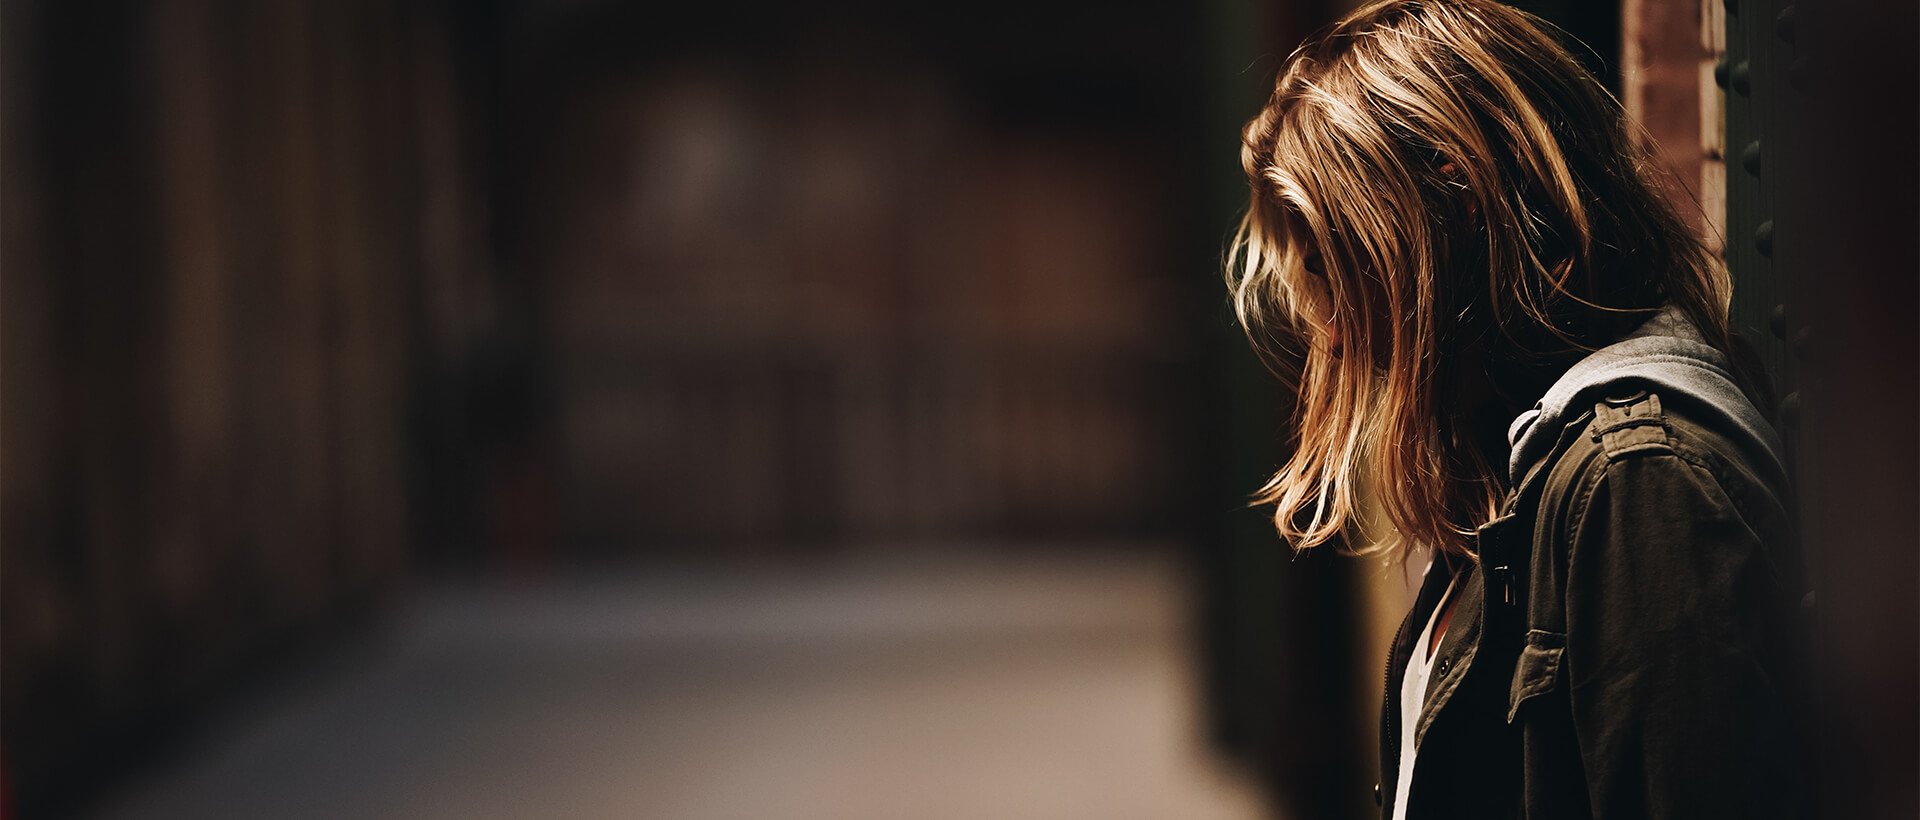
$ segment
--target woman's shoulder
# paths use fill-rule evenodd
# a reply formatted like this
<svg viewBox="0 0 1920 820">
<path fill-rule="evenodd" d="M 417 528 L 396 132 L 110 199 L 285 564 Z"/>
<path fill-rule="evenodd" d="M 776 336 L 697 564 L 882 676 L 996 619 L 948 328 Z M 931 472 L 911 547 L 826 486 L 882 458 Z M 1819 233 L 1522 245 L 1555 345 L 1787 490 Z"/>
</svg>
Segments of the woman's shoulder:
<svg viewBox="0 0 1920 820">
<path fill-rule="evenodd" d="M 1573 516 L 1610 481 L 1671 482 L 1707 489 L 1735 503 L 1744 519 L 1785 519 L 1789 505 L 1789 488 L 1777 442 L 1755 432 L 1685 393 L 1656 387 L 1626 386 L 1600 398 L 1589 410 L 1569 423 L 1567 442 L 1549 465 L 1541 509 L 1562 517 Z"/>
</svg>

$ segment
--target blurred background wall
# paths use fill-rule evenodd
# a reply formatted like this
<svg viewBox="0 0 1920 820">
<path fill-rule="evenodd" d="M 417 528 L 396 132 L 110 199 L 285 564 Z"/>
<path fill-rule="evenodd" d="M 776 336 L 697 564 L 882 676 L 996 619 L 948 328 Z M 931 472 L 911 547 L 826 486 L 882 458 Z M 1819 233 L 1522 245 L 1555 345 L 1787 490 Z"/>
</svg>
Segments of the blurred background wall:
<svg viewBox="0 0 1920 820">
<path fill-rule="evenodd" d="M 4 503 L 4 743 L 9 782 L 23 796 L 80 786 L 241 679 L 395 592 L 406 576 L 416 512 L 411 410 L 427 349 L 420 300 L 430 270 L 445 275 L 432 209 L 459 194 L 428 173 L 424 158 L 449 154 L 457 132 L 423 127 L 437 116 L 417 101 L 444 101 L 453 90 L 421 71 L 424 28 L 396 7 L 378 5 L 209 3 L 8 3 L 5 7 L 0 159 L 4 164 L 0 387 L 0 503 Z"/>
<path fill-rule="evenodd" d="M 874 2 L 801 7 L 593 2 L 9 2 L 5 5 L 4 511 L 5 762 L 12 791 L 31 812 L 81 805 L 123 766 L 174 754 L 170 743 L 270 674 L 447 577 L 532 578 L 595 567 L 853 561 L 870 554 L 1020 552 L 1094 543 L 1119 551 L 1186 549 L 1209 510 L 1209 368 L 1217 348 L 1215 259 L 1223 209 L 1196 206 L 1232 157 L 1207 150 L 1209 6 L 993 3 L 933 12 Z"/>
<path fill-rule="evenodd" d="M 0 8 L 0 754 L 7 804 L 26 817 L 88 812 L 121 785 L 192 763 L 198 738 L 300 669 L 358 669 L 342 657 L 422 613 L 479 612 L 478 636 L 530 620 L 495 598 L 446 593 L 480 584 L 572 593 L 579 577 L 637 578 L 609 600 L 673 600 L 687 569 L 716 580 L 710 597 L 773 614 L 800 579 L 911 558 L 935 569 L 831 595 L 946 603 L 917 584 L 1014 586 L 1066 608 L 1105 567 L 1146 567 L 1095 590 L 1101 636 L 1149 612 L 1156 655 L 1206 747 L 1277 817 L 1358 817 L 1370 812 L 1379 660 L 1405 605 L 1406 579 L 1335 554 L 1293 555 L 1243 499 L 1272 470 L 1283 403 L 1226 318 L 1218 255 L 1244 196 L 1237 137 L 1293 43 L 1355 5 L 1347 0 L 1163 2 L 696 4 L 566 0 L 7 1 Z M 1723 238 L 1742 296 L 1735 309 L 1798 407 L 1806 391 L 1809 505 L 1838 590 L 1838 626 L 1912 622 L 1911 568 L 1913 469 L 1913 263 L 1885 240 L 1912 231 L 1911 105 L 1876 131 L 1857 115 L 1913 84 L 1911 12 L 1852 2 L 1520 2 L 1590 47 L 1580 54 L 1646 125 L 1679 196 L 1699 198 L 1702 231 Z M 1864 716 L 1912 710 L 1912 640 L 1889 661 L 1865 644 L 1842 650 L 1836 699 L 1867 693 L 1842 747 L 1878 749 L 1873 794 L 1899 793 L 1913 741 Z M 1077 633 L 1005 663 L 1011 677 L 1100 642 Z M 1828 335 L 1820 368 L 1793 357 L 1795 333 L 1824 325 Z M 1789 68 L 1813 55 L 1827 95 L 1791 91 Z M 1836 155 L 1880 162 L 1838 180 L 1815 169 Z M 1833 105 L 1825 120 L 1796 118 L 1792 92 Z M 1032 816 L 1086 816 L 1087 803 L 1065 798 Z M 999 632 L 978 641 L 1009 652 L 1034 638 Z M 671 667 L 680 656 L 638 654 L 636 669 Z M 960 779 L 994 780 L 932 750 Z M 1878 31 L 1871 48 L 1845 48 L 1856 27 Z M 466 672 L 520 659 L 489 649 Z M 1865 192 L 1848 185 L 1872 173 L 1896 183 Z M 1095 663 L 1068 690 L 1109 673 Z M 1799 166 L 1801 188 L 1773 175 Z"/>
</svg>

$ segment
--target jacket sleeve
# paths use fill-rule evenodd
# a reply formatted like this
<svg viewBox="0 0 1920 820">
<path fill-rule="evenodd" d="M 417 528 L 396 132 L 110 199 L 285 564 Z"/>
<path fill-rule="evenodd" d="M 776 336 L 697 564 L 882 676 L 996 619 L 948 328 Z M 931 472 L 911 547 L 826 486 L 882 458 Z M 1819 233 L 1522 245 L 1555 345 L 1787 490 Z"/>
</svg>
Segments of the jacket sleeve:
<svg viewBox="0 0 1920 820">
<path fill-rule="evenodd" d="M 1771 522 L 1754 528 L 1711 472 L 1665 448 L 1615 457 L 1569 514 L 1566 669 L 1570 706 L 1594 818 L 1763 818 L 1803 816 L 1805 802 L 1786 694 L 1776 673 L 1784 641 L 1778 603 L 1787 595 L 1769 552 Z"/>
</svg>

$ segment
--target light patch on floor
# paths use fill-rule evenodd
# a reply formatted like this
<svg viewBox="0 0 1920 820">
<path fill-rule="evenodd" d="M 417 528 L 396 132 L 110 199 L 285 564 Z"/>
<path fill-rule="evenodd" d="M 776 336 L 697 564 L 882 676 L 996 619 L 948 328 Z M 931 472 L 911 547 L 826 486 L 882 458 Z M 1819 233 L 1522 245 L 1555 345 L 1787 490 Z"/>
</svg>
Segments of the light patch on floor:
<svg viewBox="0 0 1920 820">
<path fill-rule="evenodd" d="M 1153 552 L 1130 550 L 1021 558 L 914 560 L 891 565 L 777 570 L 679 570 L 507 585 L 452 585 L 423 592 L 372 657 L 225 719 L 176 763 L 147 777 L 97 812 L 103 820 L 162 818 L 656 818 L 717 819 L 998 818 L 1249 820 L 1268 816 L 1257 789 L 1210 756 L 1199 733 L 1188 590 L 1178 566 Z"/>
</svg>

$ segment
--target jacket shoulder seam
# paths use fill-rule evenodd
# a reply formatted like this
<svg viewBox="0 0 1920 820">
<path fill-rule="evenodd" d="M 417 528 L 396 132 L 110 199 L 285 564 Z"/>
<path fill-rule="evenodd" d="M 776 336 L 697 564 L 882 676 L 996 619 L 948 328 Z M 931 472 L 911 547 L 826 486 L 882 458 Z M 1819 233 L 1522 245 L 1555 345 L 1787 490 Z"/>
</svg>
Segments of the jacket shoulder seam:
<svg viewBox="0 0 1920 820">
<path fill-rule="evenodd" d="M 1653 458 L 1669 455 L 1681 468 L 1690 471 L 1703 471 L 1712 476 L 1712 471 L 1692 461 L 1670 447 L 1643 447 L 1618 458 L 1595 459 L 1582 477 L 1576 498 L 1567 520 L 1568 526 L 1561 535 L 1566 546 L 1568 562 L 1578 560 L 1575 555 L 1580 533 L 1584 532 L 1594 497 L 1609 478 L 1614 466 L 1628 460 L 1626 456 Z M 1721 483 L 1718 477 L 1713 477 L 1716 484 Z"/>
</svg>

